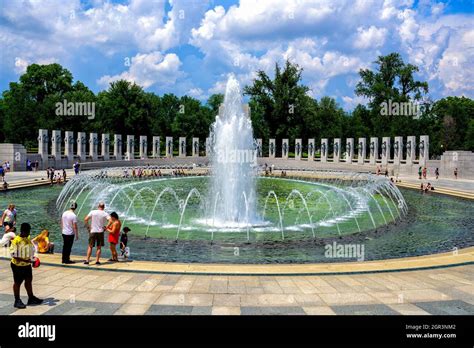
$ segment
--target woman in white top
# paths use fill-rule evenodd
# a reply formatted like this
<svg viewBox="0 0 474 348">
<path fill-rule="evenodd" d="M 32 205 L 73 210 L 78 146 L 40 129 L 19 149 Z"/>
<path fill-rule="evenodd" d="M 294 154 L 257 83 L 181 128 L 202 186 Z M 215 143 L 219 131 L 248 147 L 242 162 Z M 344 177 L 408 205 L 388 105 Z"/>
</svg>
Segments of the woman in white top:
<svg viewBox="0 0 474 348">
<path fill-rule="evenodd" d="M 16 223 L 16 217 L 15 206 L 14 204 L 10 204 L 6 210 L 4 211 L 0 220 L 0 224 L 4 227 L 7 225 L 11 224 L 13 227 Z"/>
</svg>

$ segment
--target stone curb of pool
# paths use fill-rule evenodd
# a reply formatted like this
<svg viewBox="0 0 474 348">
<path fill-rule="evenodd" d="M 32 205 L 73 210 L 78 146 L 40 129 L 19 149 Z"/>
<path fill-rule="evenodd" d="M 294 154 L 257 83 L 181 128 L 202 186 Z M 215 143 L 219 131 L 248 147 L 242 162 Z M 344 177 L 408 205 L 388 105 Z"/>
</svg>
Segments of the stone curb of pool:
<svg viewBox="0 0 474 348">
<path fill-rule="evenodd" d="M 304 264 L 226 264 L 180 263 L 145 261 L 133 261 L 113 263 L 106 262 L 99 266 L 92 265 L 86 266 L 82 264 L 84 256 L 73 256 L 72 259 L 79 263 L 71 265 L 62 265 L 60 254 L 51 255 L 47 254 L 41 255 L 42 265 L 65 267 L 80 269 L 122 272 L 170 274 L 211 275 L 246 276 L 261 276 L 265 275 L 282 276 L 335 275 L 391 272 L 412 271 L 460 266 L 474 264 L 474 247 L 465 248 L 444 253 L 394 259 L 359 262 Z M 8 259 L 4 257 L 0 259 Z"/>
</svg>

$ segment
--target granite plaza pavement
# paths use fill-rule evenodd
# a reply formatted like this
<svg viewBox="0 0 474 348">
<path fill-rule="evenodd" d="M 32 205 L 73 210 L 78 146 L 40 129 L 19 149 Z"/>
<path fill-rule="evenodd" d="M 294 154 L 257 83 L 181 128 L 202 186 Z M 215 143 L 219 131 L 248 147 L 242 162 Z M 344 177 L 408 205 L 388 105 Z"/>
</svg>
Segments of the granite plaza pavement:
<svg viewBox="0 0 474 348">
<path fill-rule="evenodd" d="M 36 295 L 47 300 L 43 305 L 33 306 L 18 310 L 13 307 L 12 276 L 8 260 L 0 260 L 0 314 L 5 315 L 113 315 L 127 314 L 134 315 L 307 315 L 343 315 L 347 314 L 370 315 L 474 315 L 474 265 L 469 265 L 419 271 L 342 275 L 312 276 L 239 276 L 205 275 L 156 274 L 124 272 L 107 272 L 91 268 L 85 269 L 49 266 L 44 265 L 34 271 L 34 290 Z M 22 298 L 26 300 L 25 291 L 22 287 Z"/>
</svg>

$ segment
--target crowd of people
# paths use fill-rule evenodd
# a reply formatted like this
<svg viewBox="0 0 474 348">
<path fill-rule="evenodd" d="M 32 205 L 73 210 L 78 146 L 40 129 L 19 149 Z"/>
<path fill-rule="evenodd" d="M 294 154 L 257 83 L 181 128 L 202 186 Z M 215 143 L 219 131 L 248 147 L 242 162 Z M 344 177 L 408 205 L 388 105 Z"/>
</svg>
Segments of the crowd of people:
<svg viewBox="0 0 474 348">
<path fill-rule="evenodd" d="M 156 177 L 160 177 L 165 176 L 159 167 L 148 166 L 146 167 L 141 167 L 125 168 L 123 171 L 123 178 L 137 178 Z M 184 176 L 189 175 L 184 168 L 176 168 L 171 171 L 171 176 Z"/>
<path fill-rule="evenodd" d="M 22 309 L 29 305 L 39 305 L 44 301 L 34 296 L 32 283 L 33 277 L 32 269 L 40 266 L 39 254 L 54 253 L 55 245 L 50 239 L 49 231 L 45 228 L 34 238 L 30 238 L 31 226 L 28 222 L 21 223 L 19 234 L 17 234 L 17 210 L 14 204 L 10 204 L 2 213 L 0 223 L 4 230 L 3 236 L 0 240 L 0 246 L 11 255 L 11 267 L 14 281 L 13 290 L 15 299 L 14 308 Z M 101 253 L 105 243 L 105 234 L 108 233 L 108 242 L 110 246 L 111 257 L 108 262 L 119 262 L 117 246 L 120 250 L 121 256 L 125 261 L 130 255 L 130 250 L 128 246 L 128 234 L 131 230 L 127 227 L 122 228 L 122 224 L 116 211 L 109 214 L 105 210 L 105 203 L 100 202 L 97 208 L 89 212 L 84 219 L 84 225 L 88 233 L 88 245 L 84 264 L 88 265 L 94 248 L 96 248 L 96 265 L 101 265 Z M 72 201 L 68 209 L 61 216 L 61 233 L 63 241 L 62 256 L 62 263 L 67 265 L 76 263 L 71 258 L 71 253 L 74 242 L 79 239 L 78 219 L 76 213 L 77 203 Z M 20 287 L 24 282 L 28 297 L 28 301 L 26 306 L 20 298 Z"/>
<path fill-rule="evenodd" d="M 67 179 L 67 174 L 65 169 L 60 170 L 56 170 L 52 167 L 48 167 L 46 171 L 46 175 L 48 180 L 50 181 L 50 185 L 57 184 L 65 183 Z"/>
</svg>

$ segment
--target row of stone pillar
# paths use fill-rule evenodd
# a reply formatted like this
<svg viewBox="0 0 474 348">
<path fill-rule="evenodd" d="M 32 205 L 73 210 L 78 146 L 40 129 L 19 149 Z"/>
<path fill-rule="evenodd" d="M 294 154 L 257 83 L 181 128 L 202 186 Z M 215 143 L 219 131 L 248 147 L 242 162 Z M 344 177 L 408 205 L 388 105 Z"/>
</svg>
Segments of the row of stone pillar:
<svg viewBox="0 0 474 348">
<path fill-rule="evenodd" d="M 391 161 L 395 164 L 399 164 L 403 161 L 409 164 L 414 162 L 417 158 L 416 154 L 418 149 L 418 160 L 422 166 L 429 158 L 429 135 L 420 136 L 418 145 L 415 136 L 408 136 L 405 144 L 404 137 L 398 136 L 393 139 L 393 145 L 390 137 L 383 137 L 379 145 L 379 137 L 371 137 L 367 144 L 367 138 L 359 138 L 356 145 L 353 138 L 347 138 L 344 157 L 342 155 L 341 138 L 333 138 L 332 157 L 332 162 L 342 162 L 353 163 L 357 153 L 357 163 L 362 164 L 366 163 L 375 164 L 380 159 L 383 166 Z M 75 139 L 74 132 L 66 131 L 63 139 L 60 130 L 53 130 L 49 139 L 48 130 L 40 129 L 38 140 L 38 152 L 44 160 L 50 155 L 56 158 L 62 158 L 62 146 L 64 142 L 64 156 L 71 160 L 75 156 L 82 159 L 88 157 L 93 161 L 100 157 L 104 160 L 110 160 L 110 148 L 111 142 L 108 134 L 102 134 L 100 141 L 97 133 L 92 133 L 78 132 Z M 122 153 L 123 144 L 122 135 L 115 133 L 113 143 L 113 155 L 116 160 L 135 159 L 135 138 L 132 134 L 126 136 L 126 153 Z M 148 158 L 149 145 L 147 136 L 139 136 L 139 158 L 143 159 Z M 323 137 L 319 148 L 321 162 L 327 162 L 329 158 L 329 139 Z M 152 158 L 160 158 L 160 136 L 153 136 L 151 145 L 152 151 Z M 308 160 L 314 160 L 317 148 L 314 139 L 308 139 L 307 154 Z M 173 157 L 173 137 L 167 136 L 165 140 L 165 157 Z M 179 137 L 178 148 L 178 157 L 187 157 L 186 145 L 186 137 Z M 295 160 L 301 160 L 303 151 L 302 139 L 298 138 L 295 142 Z M 289 149 L 289 139 L 282 139 L 281 155 L 282 159 L 288 159 Z M 199 138 L 192 137 L 192 157 L 198 157 L 200 151 Z M 276 158 L 276 139 L 269 139 L 269 158 Z M 262 157 L 262 139 L 256 139 L 258 157 Z M 206 144 L 205 148 L 206 156 L 210 153 L 210 139 L 206 137 Z M 74 146 L 77 142 L 76 153 L 74 155 Z M 49 153 L 49 146 L 51 142 L 51 153 Z M 390 154 L 393 146 L 393 158 Z"/>
<path fill-rule="evenodd" d="M 420 165 L 424 165 L 429 158 L 429 136 L 424 135 L 419 137 L 419 142 L 417 145 L 415 136 L 408 136 L 404 143 L 404 137 L 400 136 L 394 137 L 393 144 L 391 137 L 383 137 L 379 145 L 379 137 L 371 137 L 367 144 L 367 138 L 359 138 L 357 144 L 354 144 L 354 138 L 347 138 L 344 156 L 342 156 L 341 138 L 337 138 L 333 139 L 332 156 L 332 162 L 342 162 L 353 163 L 357 154 L 357 163 L 362 164 L 368 162 L 375 165 L 380 158 L 381 164 L 385 165 L 393 160 L 393 164 L 397 165 L 403 162 L 409 164 L 413 163 L 418 158 Z M 329 139 L 322 137 L 320 148 L 320 159 L 323 163 L 328 161 L 329 157 Z M 308 139 L 307 152 L 307 156 L 308 160 L 314 160 L 316 151 L 315 139 Z M 301 160 L 303 151 L 302 139 L 295 139 L 295 145 L 294 152 L 296 160 Z M 287 160 L 289 152 L 289 139 L 282 139 L 281 157 Z M 269 158 L 276 158 L 276 139 L 269 139 Z M 258 148 L 261 149 L 261 139 L 257 139 Z M 393 147 L 393 157 L 391 151 Z"/>
<path fill-rule="evenodd" d="M 64 156 L 71 160 L 75 157 L 83 159 L 87 157 L 94 161 L 100 157 L 104 160 L 110 160 L 110 147 L 111 143 L 109 134 L 102 134 L 100 141 L 97 133 L 93 133 L 77 132 L 77 138 L 74 137 L 74 132 L 66 131 L 63 139 L 60 130 L 53 130 L 50 138 L 47 130 L 40 128 L 38 140 L 38 152 L 44 160 L 50 155 L 59 159 L 62 155 L 62 147 L 64 143 Z M 135 159 L 135 146 L 136 144 L 134 135 L 127 135 L 125 144 L 126 148 L 125 154 L 122 151 L 124 143 L 120 134 L 115 134 L 113 141 L 113 155 L 115 160 L 127 159 L 128 160 Z M 139 152 L 139 158 L 143 159 L 148 157 L 149 144 L 147 136 L 140 136 L 138 140 Z M 156 158 L 160 157 L 160 136 L 153 136 L 151 145 L 152 151 L 152 158 Z M 173 157 L 173 137 L 165 137 L 165 157 Z M 186 137 L 179 137 L 178 157 L 186 157 Z M 192 137 L 192 157 L 198 157 L 200 148 L 198 137 Z M 209 152 L 208 139 L 206 145 L 206 154 Z M 74 154 L 74 144 L 77 143 L 76 150 Z M 51 143 L 51 152 L 49 152 L 49 146 Z"/>
</svg>

